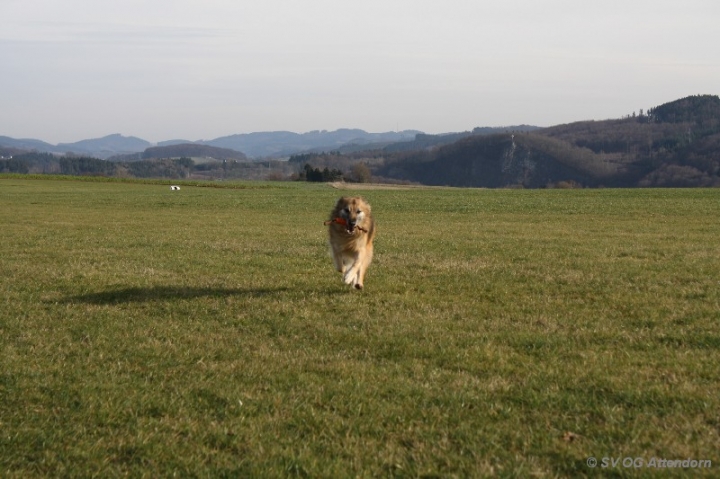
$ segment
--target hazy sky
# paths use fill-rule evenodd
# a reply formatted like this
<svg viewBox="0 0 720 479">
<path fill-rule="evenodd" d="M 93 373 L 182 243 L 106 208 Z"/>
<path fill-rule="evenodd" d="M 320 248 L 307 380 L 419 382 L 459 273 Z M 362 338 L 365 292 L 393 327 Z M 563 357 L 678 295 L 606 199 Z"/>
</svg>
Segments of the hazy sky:
<svg viewBox="0 0 720 479">
<path fill-rule="evenodd" d="M 524 123 L 545 126 L 579 120 L 615 118 L 693 94 L 720 94 L 720 0 L 604 0 L 600 2 L 553 0 L 352 0 L 194 0 L 0 0 L 0 135 L 57 142 L 70 142 L 118 133 L 140 137 L 152 142 L 179 138 L 191 140 L 210 139 L 230 134 L 275 130 L 305 131 L 348 127 L 377 132 L 408 128 L 436 133 Z"/>
</svg>

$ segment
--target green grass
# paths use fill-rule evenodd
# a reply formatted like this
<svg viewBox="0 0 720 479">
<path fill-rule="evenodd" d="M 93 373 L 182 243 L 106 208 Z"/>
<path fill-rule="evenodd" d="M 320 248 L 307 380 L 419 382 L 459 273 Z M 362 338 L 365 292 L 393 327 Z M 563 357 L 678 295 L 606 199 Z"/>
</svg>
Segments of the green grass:
<svg viewBox="0 0 720 479">
<path fill-rule="evenodd" d="M 184 187 L 174 193 L 164 184 L 44 180 L 0 177 L 0 477 L 137 477 L 539 477 L 716 475 L 720 462 L 720 190 L 498 190 L 422 189 L 361 191 L 372 204 L 379 227 L 375 258 L 362 292 L 351 291 L 332 268 L 322 224 L 340 192 L 323 185 L 255 183 L 234 184 L 232 188 Z M 694 471 L 587 467 L 589 456 L 713 460 L 713 468 Z"/>
</svg>

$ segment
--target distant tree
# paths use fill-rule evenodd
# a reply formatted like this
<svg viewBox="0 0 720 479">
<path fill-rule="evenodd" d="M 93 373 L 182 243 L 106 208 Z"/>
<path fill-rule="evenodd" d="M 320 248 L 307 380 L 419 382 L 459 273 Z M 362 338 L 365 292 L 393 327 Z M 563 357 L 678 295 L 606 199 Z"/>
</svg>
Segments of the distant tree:
<svg viewBox="0 0 720 479">
<path fill-rule="evenodd" d="M 326 182 L 342 180 L 343 179 L 343 175 L 342 171 L 335 169 L 330 170 L 330 169 L 326 167 L 322 170 L 317 168 L 313 168 L 308 164 L 306 163 L 300 175 L 300 179 L 304 179 L 309 182 Z"/>
<path fill-rule="evenodd" d="M 0 173 L 21 173 L 25 174 L 29 172 L 29 165 L 27 161 L 15 159 L 8 159 L 6 160 L 0 160 Z"/>
<path fill-rule="evenodd" d="M 694 187 L 711 186 L 713 183 L 713 178 L 706 173 L 690 166 L 673 165 L 671 164 L 662 166 L 644 178 L 639 182 L 639 186 L 644 187 L 652 186 L 657 187 Z"/>
<path fill-rule="evenodd" d="M 315 158 L 320 155 L 316 153 L 308 153 L 306 154 L 299 154 L 290 156 L 289 160 L 287 160 L 291 163 L 301 163 L 305 162 L 306 163 L 314 158 Z"/>
<path fill-rule="evenodd" d="M 281 171 L 270 171 L 272 172 L 268 173 L 265 179 L 269 181 L 282 181 L 286 180 L 286 178 Z"/>
<path fill-rule="evenodd" d="M 187 157 L 182 157 L 174 161 L 180 166 L 182 166 L 187 168 L 191 168 L 194 166 L 194 162 L 191 158 Z"/>
<path fill-rule="evenodd" d="M 304 177 L 306 181 L 311 182 L 319 182 L 323 181 L 322 178 L 322 173 L 320 170 L 313 168 L 308 164 L 306 163 L 304 167 Z"/>
<path fill-rule="evenodd" d="M 352 176 L 351 174 L 353 180 L 359 183 L 366 183 L 370 182 L 371 178 L 371 172 L 368 166 L 364 163 L 356 163 L 352 168 Z"/>
<path fill-rule="evenodd" d="M 328 182 L 335 181 L 339 181 L 343 179 L 343 174 L 341 170 L 335 169 L 330 169 L 325 167 L 321 173 L 322 177 L 321 181 Z"/>
<path fill-rule="evenodd" d="M 60 159 L 60 170 L 61 174 L 70 175 L 113 175 L 115 171 L 115 163 L 109 162 L 95 158 L 85 157 L 65 157 Z"/>
</svg>

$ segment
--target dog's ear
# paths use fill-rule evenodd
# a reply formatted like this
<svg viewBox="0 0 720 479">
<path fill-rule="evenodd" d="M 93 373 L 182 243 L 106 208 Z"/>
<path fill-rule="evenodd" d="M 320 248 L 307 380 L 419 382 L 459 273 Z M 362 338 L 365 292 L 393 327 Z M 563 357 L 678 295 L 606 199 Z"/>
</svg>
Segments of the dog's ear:
<svg viewBox="0 0 720 479">
<path fill-rule="evenodd" d="M 340 215 L 343 209 L 348 203 L 348 198 L 343 196 L 338 199 L 335 205 L 331 214 L 332 215 Z"/>
<path fill-rule="evenodd" d="M 367 209 L 367 212 L 370 213 L 371 211 L 371 206 L 369 202 L 363 197 L 359 197 L 359 200 L 364 204 Z"/>
</svg>

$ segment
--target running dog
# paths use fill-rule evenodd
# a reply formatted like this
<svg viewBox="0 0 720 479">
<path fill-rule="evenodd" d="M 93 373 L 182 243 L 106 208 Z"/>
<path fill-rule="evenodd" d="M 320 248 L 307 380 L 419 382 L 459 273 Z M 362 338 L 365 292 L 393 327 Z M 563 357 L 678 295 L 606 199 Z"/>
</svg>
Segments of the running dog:
<svg viewBox="0 0 720 479">
<path fill-rule="evenodd" d="M 376 230 L 369 203 L 360 197 L 342 197 L 337 202 L 331 213 L 330 219 L 324 223 L 329 225 L 329 242 L 336 270 L 343 274 L 343 281 L 359 290 L 363 288 L 364 277 L 373 257 L 373 242 Z"/>
</svg>

